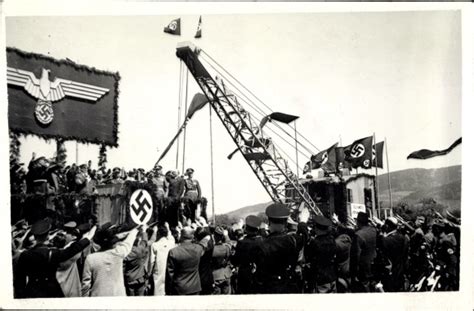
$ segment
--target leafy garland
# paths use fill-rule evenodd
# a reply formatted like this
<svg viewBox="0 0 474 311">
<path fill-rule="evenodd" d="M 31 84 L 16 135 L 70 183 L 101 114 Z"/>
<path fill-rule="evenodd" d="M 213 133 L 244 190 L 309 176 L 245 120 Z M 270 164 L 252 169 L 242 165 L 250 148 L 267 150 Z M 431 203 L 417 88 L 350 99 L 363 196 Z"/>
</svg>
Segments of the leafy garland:
<svg viewBox="0 0 474 311">
<path fill-rule="evenodd" d="M 16 165 L 19 165 L 20 161 L 20 147 L 21 145 L 18 134 L 12 131 L 9 132 L 10 144 L 9 156 L 10 160 L 10 167 L 12 167 Z"/>
<path fill-rule="evenodd" d="M 16 134 L 29 135 L 34 135 L 46 140 L 60 138 L 66 140 L 74 140 L 86 144 L 92 143 L 93 144 L 104 144 L 113 147 L 118 147 L 118 124 L 119 126 L 118 117 L 118 108 L 119 86 L 119 82 L 121 79 L 119 72 L 114 72 L 102 70 L 84 65 L 77 64 L 71 60 L 63 59 L 58 60 L 51 57 L 39 54 L 23 51 L 19 49 L 11 47 L 6 47 L 7 53 L 9 52 L 16 53 L 24 58 L 51 62 L 59 66 L 64 65 L 71 66 L 78 70 L 92 74 L 111 76 L 115 81 L 114 86 L 115 92 L 113 109 L 114 117 L 113 134 L 115 142 L 113 143 L 108 143 L 97 138 L 89 139 L 80 138 L 73 136 L 69 136 L 46 134 L 38 134 L 33 131 L 17 128 L 11 128 Z"/>
<path fill-rule="evenodd" d="M 56 161 L 59 164 L 65 164 L 67 159 L 67 151 L 65 145 L 64 140 L 60 138 L 59 138 L 55 141 L 57 142 Z"/>
<path fill-rule="evenodd" d="M 107 163 L 107 153 L 106 146 L 105 144 L 101 144 L 99 152 L 98 165 L 99 169 L 101 167 L 105 167 Z"/>
</svg>

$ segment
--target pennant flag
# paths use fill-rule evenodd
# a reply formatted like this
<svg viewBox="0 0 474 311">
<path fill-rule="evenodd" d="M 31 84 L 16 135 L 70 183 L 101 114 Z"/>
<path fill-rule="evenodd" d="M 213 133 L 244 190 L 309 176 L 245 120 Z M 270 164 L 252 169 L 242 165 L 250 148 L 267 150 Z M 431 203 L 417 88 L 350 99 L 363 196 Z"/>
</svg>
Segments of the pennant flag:
<svg viewBox="0 0 474 311">
<path fill-rule="evenodd" d="M 201 28 L 202 20 L 201 15 L 198 22 L 198 25 L 196 33 L 194 37 L 195 38 L 201 38 L 202 34 L 201 33 Z"/>
<path fill-rule="evenodd" d="M 205 106 L 208 101 L 207 97 L 204 95 L 200 93 L 196 93 L 193 98 L 190 105 L 189 109 L 184 122 L 176 134 L 165 149 L 160 156 L 158 160 L 155 164 L 155 166 L 164 158 L 174 144 L 177 139 L 182 132 L 183 132 L 192 116 L 193 116 L 195 112 L 201 109 Z"/>
<path fill-rule="evenodd" d="M 192 118 L 193 114 L 204 107 L 208 102 L 208 98 L 204 95 L 200 93 L 196 93 L 193 98 L 189 107 L 186 118 Z"/>
<path fill-rule="evenodd" d="M 462 137 L 458 139 L 448 148 L 443 150 L 434 150 L 434 151 L 426 149 L 422 149 L 417 151 L 412 152 L 410 155 L 408 155 L 407 159 L 427 159 L 438 156 L 445 155 L 452 151 L 455 147 L 462 143 Z"/>
<path fill-rule="evenodd" d="M 337 143 L 327 149 L 322 151 L 317 154 L 312 156 L 309 162 L 307 162 L 304 168 L 303 172 L 304 174 L 310 172 L 311 170 L 321 168 L 327 172 L 336 172 L 336 154 L 335 150 Z"/>
<path fill-rule="evenodd" d="M 173 20 L 164 28 L 164 32 L 167 33 L 174 35 L 180 35 L 180 18 Z"/>
<path fill-rule="evenodd" d="M 383 153 L 384 143 L 383 141 L 373 145 L 372 150 L 372 166 L 374 167 L 383 168 Z"/>
<path fill-rule="evenodd" d="M 346 151 L 349 152 L 351 145 L 347 145 L 349 146 L 341 147 L 336 147 L 335 151 L 336 155 L 336 161 L 337 171 L 342 172 L 343 168 L 347 168 L 351 169 L 351 163 L 347 161 L 346 161 L 345 157 Z"/>
<path fill-rule="evenodd" d="M 373 136 L 369 136 L 355 141 L 351 144 L 349 149 L 345 152 L 346 156 L 345 160 L 351 163 L 352 168 L 362 167 L 367 169 L 372 167 L 372 146 Z"/>
</svg>

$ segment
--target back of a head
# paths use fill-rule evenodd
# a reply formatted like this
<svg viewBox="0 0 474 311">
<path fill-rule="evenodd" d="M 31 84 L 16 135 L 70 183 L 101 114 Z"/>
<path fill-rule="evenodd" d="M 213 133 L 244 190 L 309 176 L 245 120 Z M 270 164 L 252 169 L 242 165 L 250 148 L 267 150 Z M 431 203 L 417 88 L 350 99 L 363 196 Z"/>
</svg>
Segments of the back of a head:
<svg viewBox="0 0 474 311">
<path fill-rule="evenodd" d="M 187 226 L 181 230 L 181 241 L 185 241 L 192 240 L 194 236 L 194 231 L 191 227 Z"/>
<path fill-rule="evenodd" d="M 359 212 L 357 216 L 357 223 L 364 226 L 368 225 L 369 221 L 369 217 L 367 213 L 363 212 Z"/>
<path fill-rule="evenodd" d="M 162 225 L 158 227 L 158 229 L 157 233 L 160 238 L 162 237 L 166 237 L 167 236 L 169 232 L 168 229 L 164 226 Z"/>
</svg>

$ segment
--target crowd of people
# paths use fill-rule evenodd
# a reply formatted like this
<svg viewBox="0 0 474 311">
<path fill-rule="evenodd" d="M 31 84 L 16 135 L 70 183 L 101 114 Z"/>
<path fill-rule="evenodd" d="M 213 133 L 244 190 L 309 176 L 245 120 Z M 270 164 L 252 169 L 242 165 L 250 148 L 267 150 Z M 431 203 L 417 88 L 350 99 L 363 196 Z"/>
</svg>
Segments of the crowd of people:
<svg viewBox="0 0 474 311">
<path fill-rule="evenodd" d="M 98 226 L 91 213 L 84 212 L 84 198 L 75 199 L 74 206 L 88 217 L 80 217 L 76 214 L 63 213 L 58 200 L 50 202 L 49 198 L 34 202 L 37 210 L 50 211 L 31 215 L 24 212 L 22 218 L 12 226 L 12 250 L 15 298 L 52 297 L 198 295 L 310 293 L 385 292 L 459 290 L 460 218 L 451 214 L 430 218 L 419 216 L 411 223 L 400 217 L 389 217 L 383 221 L 364 212 L 341 223 L 336 215 L 317 216 L 301 213 L 295 216 L 285 204 L 272 203 L 265 210 L 266 220 L 252 214 L 230 226 L 208 222 L 205 209 L 199 210 L 202 200 L 199 182 L 193 178 L 194 170 L 188 169 L 183 177 L 173 170 L 163 175 L 160 165 L 147 173 L 140 169 L 124 174 L 124 170 L 117 168 L 104 175 L 100 173 L 106 169 L 92 170 L 90 164 L 58 168 L 43 157 L 33 158 L 27 173 L 12 167 L 12 193 L 36 194 L 59 193 L 93 193 L 100 183 L 123 183 L 127 180 L 153 184 L 153 194 L 158 203 L 157 219 L 148 226 L 137 226 L 129 221 L 120 225 L 109 223 Z"/>
<path fill-rule="evenodd" d="M 171 229 L 167 222 L 147 228 L 128 225 L 119 226 L 108 223 L 99 227 L 69 222 L 54 230 L 48 217 L 29 226 L 24 221 L 15 225 L 13 241 L 13 263 L 15 298 L 47 297 L 179 295 L 263 294 L 306 293 L 387 292 L 447 290 L 457 290 L 459 277 L 459 229 L 454 222 L 446 220 L 428 224 L 423 217 L 418 217 L 414 224 L 403 223 L 393 216 L 382 222 L 362 212 L 357 215 L 355 227 L 322 216 L 294 221 L 290 216 L 290 211 L 284 204 L 274 203 L 267 207 L 268 225 L 255 215 L 249 215 L 243 224 L 228 226 L 209 224 L 202 216 Z"/>
</svg>

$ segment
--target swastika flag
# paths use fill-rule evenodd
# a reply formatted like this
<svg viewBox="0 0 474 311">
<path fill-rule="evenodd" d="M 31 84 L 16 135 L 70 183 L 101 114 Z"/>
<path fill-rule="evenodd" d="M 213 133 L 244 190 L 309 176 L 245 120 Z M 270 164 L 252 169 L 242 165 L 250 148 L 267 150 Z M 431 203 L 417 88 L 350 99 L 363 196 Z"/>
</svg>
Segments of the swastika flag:
<svg viewBox="0 0 474 311">
<path fill-rule="evenodd" d="M 174 35 L 178 35 L 182 34 L 180 32 L 180 18 L 173 20 L 164 28 L 164 32 L 167 33 Z"/>
<path fill-rule="evenodd" d="M 369 136 L 355 141 L 352 143 L 349 149 L 345 151 L 346 157 L 346 161 L 350 162 L 353 168 L 361 167 L 367 169 L 372 167 L 372 154 L 373 154 L 372 150 L 373 136 Z"/>
<path fill-rule="evenodd" d="M 197 30 L 196 33 L 194 37 L 197 38 L 201 38 L 202 34 L 202 30 L 201 26 L 202 24 L 202 20 L 201 15 L 198 22 Z"/>
<path fill-rule="evenodd" d="M 383 153 L 384 143 L 383 141 L 373 145 L 373 147 L 372 166 L 380 168 L 383 168 Z"/>
</svg>

